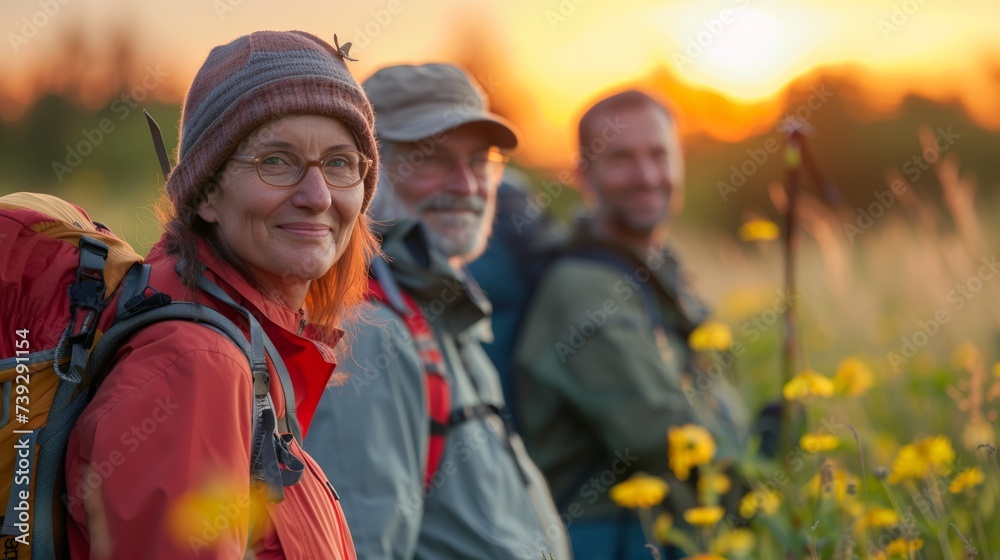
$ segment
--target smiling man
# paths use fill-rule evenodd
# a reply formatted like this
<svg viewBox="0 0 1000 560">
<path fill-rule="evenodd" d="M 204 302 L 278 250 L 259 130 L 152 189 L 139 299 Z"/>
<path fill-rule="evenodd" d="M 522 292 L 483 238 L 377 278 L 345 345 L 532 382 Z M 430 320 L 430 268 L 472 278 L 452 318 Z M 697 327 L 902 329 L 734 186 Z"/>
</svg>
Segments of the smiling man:
<svg viewBox="0 0 1000 560">
<path fill-rule="evenodd" d="M 707 314 L 683 282 L 677 262 L 665 244 L 668 221 L 682 201 L 683 161 L 674 117 L 664 105 L 640 91 L 627 91 L 599 101 L 582 116 L 579 126 L 579 181 L 594 206 L 592 215 L 581 221 L 567 247 L 547 269 L 534 294 L 514 356 L 518 422 L 531 455 L 549 479 L 558 508 L 565 514 L 576 559 L 649 559 L 642 528 L 634 511 L 620 508 L 608 496 L 609 487 L 640 471 L 669 478 L 671 488 L 667 501 L 677 523 L 683 524 L 683 509 L 697 505 L 693 485 L 681 483 L 669 474 L 667 433 L 671 427 L 697 423 L 709 427 L 723 453 L 735 452 L 746 422 L 740 399 L 723 376 L 708 377 L 696 372 L 686 338 Z M 664 552 L 664 558 L 676 558 L 674 550 Z"/>
<path fill-rule="evenodd" d="M 511 125 L 487 109 L 485 96 L 464 71 L 449 64 L 385 67 L 363 84 L 374 108 L 383 167 L 372 215 L 379 222 L 385 259 L 373 261 L 370 286 L 378 301 L 371 317 L 355 326 L 350 358 L 341 361 L 349 376 L 346 386 L 328 388 L 317 412 L 306 446 L 339 488 L 360 559 L 535 559 L 551 553 L 557 559 L 569 558 L 568 541 L 545 482 L 510 425 L 497 373 L 480 343 L 489 336 L 489 304 L 464 272 L 464 265 L 483 252 L 490 234 L 499 184 L 507 157 L 500 151 L 518 145 Z"/>
</svg>

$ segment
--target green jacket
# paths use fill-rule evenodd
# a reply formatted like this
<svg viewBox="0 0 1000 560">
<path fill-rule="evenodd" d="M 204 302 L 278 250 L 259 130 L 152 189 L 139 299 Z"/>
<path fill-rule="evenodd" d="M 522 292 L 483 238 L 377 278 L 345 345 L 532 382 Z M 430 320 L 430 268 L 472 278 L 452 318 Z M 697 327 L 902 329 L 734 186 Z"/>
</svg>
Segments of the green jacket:
<svg viewBox="0 0 1000 560">
<path fill-rule="evenodd" d="M 503 421 L 495 416 L 474 418 L 449 430 L 444 453 L 429 492 L 423 493 L 423 477 L 428 454 L 429 423 L 424 390 L 424 370 L 412 337 L 401 318 L 386 304 L 374 309 L 366 320 L 349 328 L 351 357 L 338 361 L 349 376 L 346 386 L 328 388 L 313 419 L 306 446 L 338 489 L 360 559 L 536 559 L 549 550 L 559 560 L 570 558 L 569 544 L 542 475 L 515 434 L 509 448 Z M 393 279 L 420 304 L 444 355 L 454 406 L 504 403 L 497 374 L 480 343 L 488 328 L 489 305 L 441 256 L 428 250 L 422 228 L 411 221 L 384 229 L 382 250 L 389 258 Z M 518 466 L 529 482 L 523 482 Z"/>
<path fill-rule="evenodd" d="M 744 441 L 747 423 L 745 408 L 731 384 L 722 377 L 703 384 L 704 391 L 685 391 L 684 386 L 693 386 L 687 334 L 708 315 L 705 309 L 684 285 L 676 260 L 665 247 L 643 256 L 596 238 L 585 221 L 578 227 L 567 253 L 550 265 L 536 289 L 515 353 L 517 420 L 530 453 L 547 477 L 560 510 L 575 518 L 590 518 L 618 512 L 606 490 L 638 471 L 665 477 L 672 488 L 666 501 L 676 516 L 696 503 L 694 485 L 680 483 L 668 472 L 668 428 L 690 423 L 706 425 L 716 438 L 720 456 L 736 455 Z"/>
</svg>

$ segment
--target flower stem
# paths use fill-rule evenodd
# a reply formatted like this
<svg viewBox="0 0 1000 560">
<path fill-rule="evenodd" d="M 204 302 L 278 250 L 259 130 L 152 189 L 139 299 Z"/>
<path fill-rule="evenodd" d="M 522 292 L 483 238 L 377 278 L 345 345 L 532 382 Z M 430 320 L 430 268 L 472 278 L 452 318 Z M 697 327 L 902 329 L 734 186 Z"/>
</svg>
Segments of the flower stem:
<svg viewBox="0 0 1000 560">
<path fill-rule="evenodd" d="M 974 517 L 976 524 L 977 534 L 984 552 L 984 557 L 988 559 L 993 557 L 990 553 L 980 512 L 977 507 L 974 511 Z"/>
<path fill-rule="evenodd" d="M 658 558 L 658 551 L 656 541 L 654 538 L 652 528 L 652 517 L 649 509 L 640 507 L 638 511 L 640 522 L 647 544 L 653 546 L 656 555 Z"/>
</svg>

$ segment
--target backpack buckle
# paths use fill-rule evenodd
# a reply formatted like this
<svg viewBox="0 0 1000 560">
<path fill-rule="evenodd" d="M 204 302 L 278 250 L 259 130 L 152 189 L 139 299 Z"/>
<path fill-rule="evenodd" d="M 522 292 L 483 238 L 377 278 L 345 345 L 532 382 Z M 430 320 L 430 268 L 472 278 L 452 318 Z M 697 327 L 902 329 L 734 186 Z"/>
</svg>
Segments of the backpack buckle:
<svg viewBox="0 0 1000 560">
<path fill-rule="evenodd" d="M 149 309 L 160 307 L 171 303 L 172 299 L 169 295 L 155 290 L 151 287 L 147 287 L 146 291 L 135 296 L 124 303 L 124 308 L 127 313 L 133 313 Z"/>
<path fill-rule="evenodd" d="M 259 369 L 255 368 L 253 372 L 253 379 L 254 393 L 256 397 L 262 397 L 269 394 L 270 374 L 264 365 L 264 369 Z"/>
<path fill-rule="evenodd" d="M 72 344 L 80 344 L 87 348 L 92 345 L 97 328 L 96 323 L 106 304 L 104 296 L 106 288 L 104 276 L 104 269 L 109 252 L 107 246 L 100 242 L 85 236 L 79 239 L 79 253 L 80 263 L 77 269 L 75 282 L 67 288 L 71 306 L 70 324 L 68 332 L 68 341 Z M 78 311 L 82 308 L 88 310 L 83 316 L 78 327 Z"/>
<path fill-rule="evenodd" d="M 76 282 L 69 287 L 69 295 L 72 305 L 98 311 L 103 307 L 103 295 L 106 287 L 102 275 L 86 272 L 79 269 Z"/>
<path fill-rule="evenodd" d="M 79 239 L 80 263 L 77 269 L 76 280 L 68 289 L 69 296 L 73 306 L 87 308 L 99 312 L 103 309 L 106 286 L 103 273 L 109 252 L 106 245 L 85 236 Z"/>
</svg>

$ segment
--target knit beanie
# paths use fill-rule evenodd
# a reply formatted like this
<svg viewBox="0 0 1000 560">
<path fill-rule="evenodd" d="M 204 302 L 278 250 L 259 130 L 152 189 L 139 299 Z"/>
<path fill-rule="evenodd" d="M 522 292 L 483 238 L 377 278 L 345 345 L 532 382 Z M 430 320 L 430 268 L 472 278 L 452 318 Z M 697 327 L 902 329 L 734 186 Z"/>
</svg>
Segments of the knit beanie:
<svg viewBox="0 0 1000 560">
<path fill-rule="evenodd" d="M 377 183 L 378 157 L 372 108 L 362 89 L 347 69 L 345 61 L 348 52 L 336 49 L 318 37 L 301 31 L 259 31 L 214 48 L 197 74 L 187 94 L 181 115 L 180 142 L 177 164 L 167 179 L 166 190 L 175 209 L 191 204 L 207 183 L 223 166 L 239 145 L 256 129 L 270 120 L 288 115 L 307 114 L 328 116 L 338 119 L 353 133 L 359 151 L 374 161 L 364 181 L 365 196 L 362 212 L 367 208 Z"/>
</svg>

